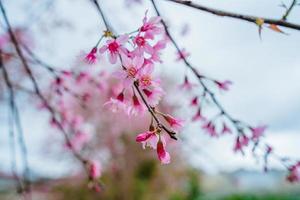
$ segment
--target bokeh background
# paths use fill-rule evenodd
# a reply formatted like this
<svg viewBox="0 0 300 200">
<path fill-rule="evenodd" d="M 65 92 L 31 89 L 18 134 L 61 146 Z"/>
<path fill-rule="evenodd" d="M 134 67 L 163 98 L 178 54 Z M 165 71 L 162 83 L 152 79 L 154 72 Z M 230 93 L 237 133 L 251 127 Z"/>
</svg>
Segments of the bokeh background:
<svg viewBox="0 0 300 200">
<path fill-rule="evenodd" d="M 147 151 L 142 151 L 140 145 L 135 143 L 135 134 L 142 129 L 130 121 L 126 123 L 126 117 L 122 118 L 122 123 L 114 123 L 114 116 L 104 124 L 100 119 L 111 114 L 105 112 L 99 102 L 93 102 L 98 109 L 87 116 L 95 130 L 94 136 L 101 142 L 96 142 L 94 154 L 103 161 L 103 177 L 104 191 L 98 195 L 89 190 L 80 172 L 80 165 L 67 153 L 61 150 L 62 137 L 50 128 L 47 113 L 36 110 L 36 105 L 28 95 L 19 94 L 18 99 L 28 152 L 29 165 L 32 173 L 35 199 L 177 199 L 300 199 L 300 185 L 285 182 L 286 171 L 275 159 L 270 161 L 270 170 L 267 174 L 262 171 L 262 163 L 257 162 L 249 153 L 242 155 L 233 152 L 234 139 L 230 135 L 215 139 L 204 133 L 199 124 L 187 123 L 180 135 L 180 139 L 172 149 L 174 159 L 171 165 L 165 166 L 160 165 L 153 154 Z M 179 44 L 191 53 L 190 60 L 195 63 L 199 72 L 218 79 L 229 79 L 234 83 L 229 92 L 218 96 L 228 112 L 240 119 L 251 124 L 268 124 L 268 129 L 265 138 L 279 154 L 299 160 L 300 122 L 300 58 L 299 54 L 300 32 L 288 29 L 282 29 L 289 35 L 277 33 L 268 29 L 263 29 L 261 41 L 255 24 L 215 16 L 181 6 L 166 1 L 158 0 L 157 4 Z M 93 5 L 87 0 L 3 0 L 13 27 L 18 27 L 25 32 L 36 54 L 42 59 L 59 68 L 68 69 L 77 67 L 76 58 L 82 51 L 88 51 L 102 33 L 105 27 Z M 174 92 L 183 81 L 184 65 L 176 60 L 176 50 L 170 44 L 163 54 L 163 62 L 157 72 L 165 81 L 170 95 L 165 96 L 166 109 L 170 109 L 184 119 L 188 119 L 192 115 L 187 107 L 189 94 L 183 93 L 179 95 Z M 149 15 L 154 15 L 152 5 L 147 0 L 142 0 L 138 3 L 122 0 L 101 0 L 101 5 L 111 24 L 120 33 L 130 32 L 139 26 L 146 10 L 149 9 Z M 280 6 L 281 1 L 267 0 L 234 0 L 220 1 L 202 0 L 197 2 L 212 7 L 240 13 L 272 18 L 281 17 L 285 10 Z M 4 98 L 1 102 L 0 113 L 0 192 L 0 199 L 18 199 L 14 186 L 15 181 L 10 174 L 10 161 L 8 128 L 6 124 L 8 113 Z M 116 148 L 112 154 L 101 146 L 103 140 L 110 140 L 106 125 L 122 129 L 122 133 L 110 148 Z M 291 22 L 300 23 L 300 8 L 298 5 L 288 17 Z M 112 66 L 107 63 L 104 56 L 96 68 L 111 70 Z M 41 85 L 46 85 L 50 78 L 44 76 L 44 71 L 38 69 Z M 180 34 L 187 26 L 189 32 L 185 35 Z M 0 33 L 4 33 L 4 28 L 0 28 Z M 5 27 L 1 18 L 1 27 Z M 21 153 L 16 160 L 21 160 Z"/>
</svg>

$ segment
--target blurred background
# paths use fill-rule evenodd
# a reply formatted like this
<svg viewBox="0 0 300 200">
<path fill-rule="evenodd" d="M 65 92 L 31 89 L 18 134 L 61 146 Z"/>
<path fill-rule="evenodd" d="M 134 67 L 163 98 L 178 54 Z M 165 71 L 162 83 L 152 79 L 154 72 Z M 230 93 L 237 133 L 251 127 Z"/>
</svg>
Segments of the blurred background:
<svg viewBox="0 0 300 200">
<path fill-rule="evenodd" d="M 79 91 L 84 89 L 97 94 L 89 103 L 88 109 L 83 110 L 75 103 L 70 105 L 76 113 L 83 115 L 86 122 L 85 128 L 93 141 L 83 148 L 85 154 L 101 161 L 103 187 L 100 193 L 95 193 L 88 188 L 80 164 L 64 148 L 62 135 L 49 125 L 49 114 L 38 109 L 38 104 L 33 96 L 21 90 L 17 94 L 17 103 L 20 110 L 25 142 L 28 149 L 28 158 L 34 199 L 144 199 L 196 200 L 233 199 L 284 199 L 295 200 L 300 199 L 300 185 L 285 182 L 286 170 L 278 161 L 270 159 L 268 173 L 263 173 L 263 164 L 257 160 L 248 152 L 243 155 L 233 152 L 234 136 L 228 135 L 218 138 L 212 138 L 203 132 L 199 124 L 188 122 L 192 114 L 188 108 L 189 100 L 192 95 L 188 93 L 176 93 L 179 84 L 183 82 L 184 65 L 176 61 L 176 50 L 169 44 L 161 57 L 164 62 L 160 64 L 156 73 L 161 76 L 168 95 L 163 98 L 162 108 L 187 120 L 186 124 L 179 136 L 179 140 L 171 145 L 172 163 L 166 166 L 160 164 L 151 150 L 142 150 L 141 145 L 135 142 L 135 136 L 147 127 L 147 118 L 129 119 L 124 115 L 116 115 L 103 108 L 103 104 L 113 92 L 109 87 L 112 81 L 102 71 L 112 71 L 113 67 L 107 61 L 106 56 L 102 57 L 97 65 L 88 69 L 91 74 L 99 74 L 108 85 L 106 90 L 98 93 L 95 88 L 85 86 L 75 89 Z M 300 123 L 300 58 L 299 54 L 300 32 L 289 29 L 282 29 L 288 34 L 281 34 L 268 29 L 262 29 L 262 41 L 258 35 L 258 27 L 254 24 L 232 19 L 219 17 L 161 0 L 157 0 L 158 7 L 179 44 L 191 53 L 190 60 L 196 65 L 199 72 L 220 80 L 229 79 L 234 83 L 229 92 L 217 96 L 228 112 L 237 118 L 252 124 L 268 124 L 268 130 L 264 137 L 278 154 L 294 159 L 299 159 Z M 93 4 L 87 0 L 2 0 L 13 27 L 21 32 L 22 38 L 33 50 L 37 56 L 51 65 L 61 69 L 77 69 L 83 67 L 77 60 L 82 51 L 88 52 L 105 29 L 104 25 Z M 146 10 L 149 16 L 155 15 L 151 2 L 144 0 L 103 0 L 98 1 L 111 24 L 120 34 L 130 32 L 140 26 Z M 15 189 L 16 181 L 11 174 L 11 160 L 9 128 L 7 121 L 9 111 L 7 107 L 7 98 L 4 94 L 3 84 L 0 84 L 1 91 L 0 96 L 0 199 L 19 199 Z M 291 4 L 289 0 L 232 0 L 222 1 L 201 0 L 196 2 L 215 8 L 251 15 L 273 18 L 280 18 L 285 11 L 279 4 Z M 47 89 L 51 76 L 43 69 L 33 65 L 43 91 L 51 99 L 51 94 Z M 30 88 L 30 84 L 22 78 L 22 73 L 13 67 L 20 63 L 13 61 L 8 65 L 15 81 L 25 88 Z M 289 16 L 288 20 L 295 23 L 300 23 L 300 6 L 296 6 Z M 22 154 L 17 146 L 17 172 L 22 170 Z M 5 33 L 4 22 L 1 17 L 0 35 Z"/>
</svg>

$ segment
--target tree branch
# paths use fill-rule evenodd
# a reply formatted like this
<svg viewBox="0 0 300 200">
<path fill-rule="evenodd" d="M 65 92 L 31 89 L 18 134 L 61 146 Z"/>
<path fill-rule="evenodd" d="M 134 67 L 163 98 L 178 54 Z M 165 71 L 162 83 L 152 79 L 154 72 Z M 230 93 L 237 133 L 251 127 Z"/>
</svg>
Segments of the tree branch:
<svg viewBox="0 0 300 200">
<path fill-rule="evenodd" d="M 210 13 L 214 15 L 225 17 L 228 17 L 250 22 L 256 23 L 256 20 L 259 19 L 263 20 L 265 24 L 272 24 L 296 30 L 300 30 L 300 25 L 298 24 L 287 22 L 283 19 L 274 19 L 261 17 L 248 15 L 241 14 L 217 9 L 208 7 L 198 4 L 191 2 L 193 1 L 173 0 L 166 0 L 164 1 L 169 1 L 178 4 L 182 5 L 199 10 Z M 291 6 L 289 10 L 290 10 L 294 7 L 292 6 Z M 290 11 L 288 11 L 287 14 L 288 15 Z"/>
</svg>

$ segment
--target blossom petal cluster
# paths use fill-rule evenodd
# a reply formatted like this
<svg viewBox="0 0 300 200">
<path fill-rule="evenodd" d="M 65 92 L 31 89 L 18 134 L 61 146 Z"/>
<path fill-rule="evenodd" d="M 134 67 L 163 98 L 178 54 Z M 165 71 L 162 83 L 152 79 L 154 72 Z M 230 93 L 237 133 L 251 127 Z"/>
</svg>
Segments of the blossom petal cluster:
<svg viewBox="0 0 300 200">
<path fill-rule="evenodd" d="M 150 124 L 152 129 L 142 133 L 137 136 L 136 141 L 142 143 L 143 148 L 149 147 L 157 151 L 158 158 L 162 164 L 167 164 L 171 161 L 170 154 L 166 151 L 168 137 L 174 138 L 175 132 L 179 131 L 183 125 L 183 121 L 167 114 L 157 111 L 156 107 L 159 105 L 160 101 L 165 93 L 162 87 L 162 80 L 155 75 L 156 64 L 161 62 L 161 52 L 166 46 L 168 40 L 165 34 L 160 17 L 148 17 L 146 12 L 142 24 L 137 30 L 129 34 L 115 35 L 109 31 L 105 31 L 98 44 L 84 57 L 88 64 L 96 63 L 97 59 L 97 49 L 100 54 L 106 54 L 110 63 L 119 67 L 111 74 L 120 86 L 102 106 L 116 113 L 122 112 L 129 116 L 143 116 L 148 110 L 152 116 Z M 106 44 L 102 44 L 101 39 L 104 38 Z M 159 120 L 163 120 L 165 124 L 163 126 Z M 158 115 L 160 119 L 155 116 Z"/>
</svg>

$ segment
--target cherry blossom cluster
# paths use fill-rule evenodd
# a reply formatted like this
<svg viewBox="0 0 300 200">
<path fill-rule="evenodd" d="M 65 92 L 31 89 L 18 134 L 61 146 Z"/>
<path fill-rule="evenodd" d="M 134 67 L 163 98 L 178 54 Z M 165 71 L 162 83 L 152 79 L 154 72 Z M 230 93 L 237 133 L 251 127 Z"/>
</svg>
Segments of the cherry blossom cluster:
<svg viewBox="0 0 300 200">
<path fill-rule="evenodd" d="M 54 105 L 56 110 L 59 115 L 59 121 L 53 116 L 50 123 L 54 127 L 58 127 L 59 122 L 63 129 L 72 134 L 70 137 L 69 143 L 65 145 L 69 148 L 73 148 L 77 151 L 80 151 L 83 147 L 83 146 L 89 142 L 90 138 L 88 131 L 84 127 L 84 121 L 83 117 L 77 114 L 74 114 L 72 110 L 67 106 L 72 102 L 69 102 L 73 99 L 69 97 L 74 97 L 81 98 L 82 102 L 87 103 L 90 96 L 87 92 L 82 95 L 77 92 L 71 90 L 71 84 L 81 84 L 84 82 L 88 81 L 88 75 L 85 73 L 81 73 L 74 79 L 71 73 L 66 71 L 62 75 L 57 77 L 52 83 L 51 88 L 56 95 L 53 96 L 51 100 Z"/>
<path fill-rule="evenodd" d="M 167 41 L 162 27 L 160 23 L 160 17 L 154 17 L 148 18 L 146 13 L 142 25 L 133 33 L 116 36 L 111 31 L 106 31 L 97 44 L 85 57 L 86 62 L 92 64 L 97 62 L 98 50 L 100 54 L 106 54 L 110 63 L 119 65 L 119 68 L 111 74 L 122 85 L 122 89 L 116 96 L 112 96 L 103 106 L 110 109 L 113 112 L 123 112 L 130 116 L 143 116 L 147 110 L 151 116 L 149 130 L 140 134 L 136 137 L 136 141 L 142 143 L 145 149 L 146 146 L 156 150 L 158 157 L 162 164 L 166 164 L 170 162 L 170 155 L 166 150 L 167 142 L 170 136 L 175 140 L 175 134 L 183 125 L 183 121 L 172 116 L 161 112 L 157 108 L 162 97 L 165 93 L 161 86 L 161 80 L 154 75 L 154 72 L 156 64 L 162 62 L 160 57 L 161 51 L 165 48 Z M 99 48 L 102 38 L 105 38 L 106 43 Z M 165 125 L 160 121 L 164 119 Z"/>
</svg>

